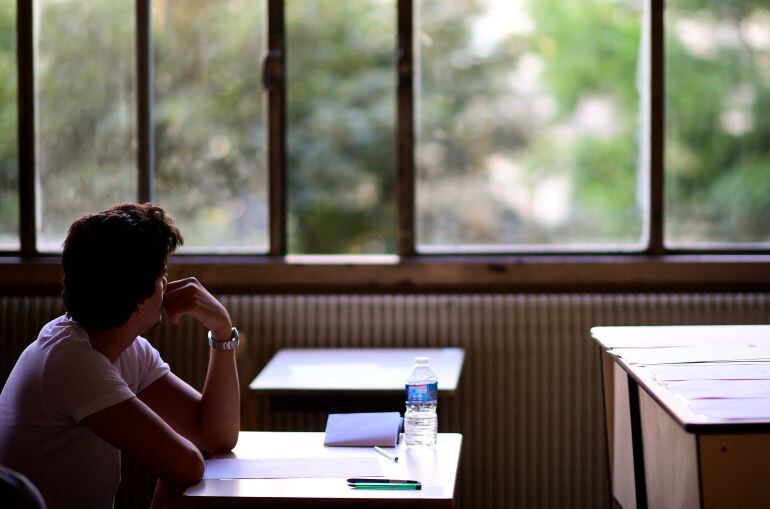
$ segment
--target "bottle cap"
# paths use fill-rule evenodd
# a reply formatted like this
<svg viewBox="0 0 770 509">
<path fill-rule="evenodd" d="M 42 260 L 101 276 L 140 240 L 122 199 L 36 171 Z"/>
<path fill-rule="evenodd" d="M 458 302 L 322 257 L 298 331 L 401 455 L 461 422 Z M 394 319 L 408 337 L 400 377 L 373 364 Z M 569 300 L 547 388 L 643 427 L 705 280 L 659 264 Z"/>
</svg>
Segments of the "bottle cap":
<svg viewBox="0 0 770 509">
<path fill-rule="evenodd" d="M 427 365 L 429 361 L 429 357 L 415 357 L 415 364 L 422 365 Z"/>
</svg>

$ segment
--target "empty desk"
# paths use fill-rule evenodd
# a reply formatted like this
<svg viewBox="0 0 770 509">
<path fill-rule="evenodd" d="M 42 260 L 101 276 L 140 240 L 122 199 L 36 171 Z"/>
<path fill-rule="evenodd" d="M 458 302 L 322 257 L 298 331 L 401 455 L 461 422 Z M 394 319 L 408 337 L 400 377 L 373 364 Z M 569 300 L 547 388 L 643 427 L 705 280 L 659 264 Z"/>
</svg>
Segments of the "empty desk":
<svg viewBox="0 0 770 509">
<path fill-rule="evenodd" d="M 441 408 L 441 400 L 453 396 L 458 387 L 464 358 L 464 350 L 456 348 L 419 349 L 380 348 L 328 348 L 324 349 L 281 349 L 250 384 L 250 388 L 259 398 L 268 400 L 269 413 L 258 416 L 260 429 L 280 429 L 280 424 L 271 419 L 273 413 L 302 411 L 319 413 L 315 420 L 315 431 L 322 431 L 325 420 L 319 414 L 372 411 L 404 411 L 404 393 L 405 381 L 417 356 L 426 356 L 430 358 L 430 365 L 439 378 L 439 413 Z"/>
</svg>

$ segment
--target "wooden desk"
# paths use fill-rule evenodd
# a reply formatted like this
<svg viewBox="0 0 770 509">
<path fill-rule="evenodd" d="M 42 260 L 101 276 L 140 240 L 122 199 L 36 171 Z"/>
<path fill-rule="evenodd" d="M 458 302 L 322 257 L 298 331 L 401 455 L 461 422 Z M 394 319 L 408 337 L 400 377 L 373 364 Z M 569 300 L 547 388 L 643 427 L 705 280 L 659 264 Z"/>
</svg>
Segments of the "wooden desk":
<svg viewBox="0 0 770 509">
<path fill-rule="evenodd" d="M 770 485 L 767 481 L 770 470 L 770 419 L 738 420 L 713 419 L 693 412 L 686 402 L 676 396 L 652 376 L 648 367 L 630 364 L 611 354 L 613 347 L 638 347 L 770 345 L 770 326 L 679 326 L 675 327 L 595 327 L 590 331 L 600 347 L 608 450 L 608 462 L 612 492 L 615 502 L 623 508 L 753 508 L 770 508 Z"/>
<path fill-rule="evenodd" d="M 238 443 L 232 453 L 214 457 L 260 458 L 353 456 L 357 455 L 377 457 L 387 478 L 422 480 L 423 489 L 419 491 L 354 490 L 348 487 L 345 479 L 330 478 L 205 480 L 189 488 L 184 494 L 195 506 L 230 507 L 237 506 L 260 507 L 388 507 L 409 508 L 424 507 L 449 508 L 453 506 L 457 470 L 461 453 L 462 435 L 440 433 L 436 449 L 423 450 L 406 448 L 402 440 L 397 452 L 400 462 L 394 463 L 375 453 L 371 448 L 349 447 L 323 447 L 323 433 L 257 432 L 241 432 Z"/>
<path fill-rule="evenodd" d="M 268 398 L 270 410 L 292 412 L 301 411 L 333 413 L 380 411 L 404 411 L 404 384 L 417 355 L 430 357 L 430 365 L 439 378 L 439 399 L 453 397 L 458 387 L 464 358 L 464 350 L 459 348 L 420 349 L 372 348 L 328 348 L 324 349 L 281 349 L 249 385 L 256 396 Z M 261 430 L 265 427 L 265 416 L 259 416 Z"/>
</svg>

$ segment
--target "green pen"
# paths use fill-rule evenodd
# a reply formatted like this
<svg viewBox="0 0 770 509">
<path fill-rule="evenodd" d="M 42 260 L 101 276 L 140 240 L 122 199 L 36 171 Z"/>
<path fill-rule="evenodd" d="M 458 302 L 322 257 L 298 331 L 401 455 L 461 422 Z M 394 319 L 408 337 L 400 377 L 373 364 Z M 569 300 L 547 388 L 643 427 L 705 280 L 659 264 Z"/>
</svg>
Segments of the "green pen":
<svg viewBox="0 0 770 509">
<path fill-rule="evenodd" d="M 355 489 L 363 489 L 386 490 L 421 490 L 421 484 L 415 483 L 402 484 L 390 483 L 349 483 L 349 486 Z"/>
</svg>

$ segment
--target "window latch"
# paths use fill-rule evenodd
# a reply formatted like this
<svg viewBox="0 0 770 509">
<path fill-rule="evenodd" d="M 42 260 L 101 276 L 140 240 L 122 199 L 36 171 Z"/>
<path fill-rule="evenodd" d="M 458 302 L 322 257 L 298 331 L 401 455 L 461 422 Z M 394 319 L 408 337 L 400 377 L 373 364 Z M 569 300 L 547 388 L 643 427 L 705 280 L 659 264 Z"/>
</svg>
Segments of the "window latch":
<svg viewBox="0 0 770 509">
<path fill-rule="evenodd" d="M 280 84 L 283 76 L 283 64 L 282 51 L 275 49 L 265 52 L 262 63 L 262 80 L 263 88 L 268 91 L 276 90 Z"/>
</svg>

